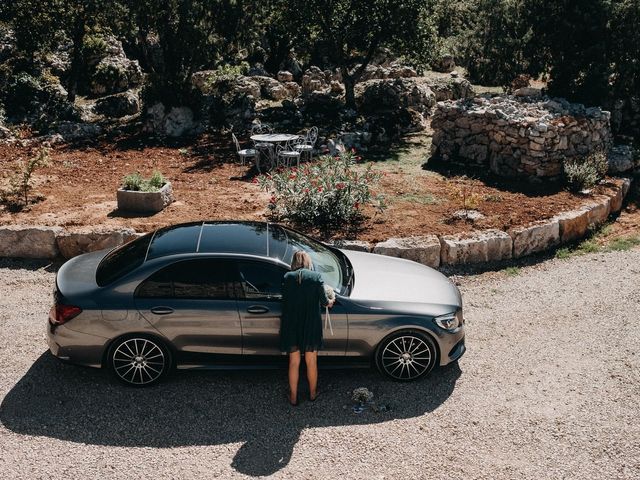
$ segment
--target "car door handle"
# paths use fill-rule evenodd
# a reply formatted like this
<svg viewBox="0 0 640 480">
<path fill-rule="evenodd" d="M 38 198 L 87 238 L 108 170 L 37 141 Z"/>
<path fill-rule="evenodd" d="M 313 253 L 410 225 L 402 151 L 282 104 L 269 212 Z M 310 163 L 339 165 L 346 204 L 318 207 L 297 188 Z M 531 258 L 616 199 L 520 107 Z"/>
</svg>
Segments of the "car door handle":
<svg viewBox="0 0 640 480">
<path fill-rule="evenodd" d="M 259 305 L 253 305 L 255 306 L 250 306 L 246 309 L 248 313 L 256 314 L 260 314 L 269 312 L 269 310 L 267 307 Z"/>
<path fill-rule="evenodd" d="M 174 312 L 174 309 L 170 308 L 171 307 L 157 306 L 159 307 L 154 307 L 150 310 L 153 314 L 160 315 L 165 315 L 170 314 Z"/>
</svg>

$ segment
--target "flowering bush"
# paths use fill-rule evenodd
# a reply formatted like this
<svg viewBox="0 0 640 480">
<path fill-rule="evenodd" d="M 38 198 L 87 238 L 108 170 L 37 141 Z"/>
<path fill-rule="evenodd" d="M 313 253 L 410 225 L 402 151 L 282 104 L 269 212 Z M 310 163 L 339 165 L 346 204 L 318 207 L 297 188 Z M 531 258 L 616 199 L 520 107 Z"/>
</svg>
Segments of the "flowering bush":
<svg viewBox="0 0 640 480">
<path fill-rule="evenodd" d="M 316 229 L 325 234 L 335 231 L 350 229 L 360 224 L 364 219 L 362 209 L 365 204 L 372 204 L 381 210 L 385 208 L 383 196 L 372 193 L 371 186 L 379 180 L 380 174 L 373 171 L 370 165 L 363 171 L 357 171 L 352 167 L 359 159 L 353 151 L 343 153 L 336 157 L 322 156 L 314 164 L 303 164 L 300 168 L 278 169 L 275 173 L 260 176 L 257 180 L 261 188 L 273 194 L 269 206 L 273 220 L 290 222 L 299 227 Z"/>
</svg>

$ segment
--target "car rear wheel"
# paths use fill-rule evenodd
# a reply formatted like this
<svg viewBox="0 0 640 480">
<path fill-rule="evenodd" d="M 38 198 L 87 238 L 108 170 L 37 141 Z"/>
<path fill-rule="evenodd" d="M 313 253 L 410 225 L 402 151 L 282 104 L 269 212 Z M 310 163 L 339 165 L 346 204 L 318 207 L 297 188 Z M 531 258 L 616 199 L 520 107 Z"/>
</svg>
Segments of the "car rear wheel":
<svg viewBox="0 0 640 480">
<path fill-rule="evenodd" d="M 109 367 L 118 380 L 130 386 L 140 387 L 153 385 L 162 380 L 172 369 L 172 357 L 170 351 L 163 342 L 152 337 L 136 335 L 122 338 L 115 341 L 109 350 L 108 359 Z"/>
<path fill-rule="evenodd" d="M 411 381 L 419 379 L 431 371 L 435 365 L 437 356 L 433 341 L 424 334 L 414 331 L 405 331 L 394 334 L 382 341 L 377 350 L 376 357 L 376 365 L 380 372 L 396 381 Z"/>
</svg>

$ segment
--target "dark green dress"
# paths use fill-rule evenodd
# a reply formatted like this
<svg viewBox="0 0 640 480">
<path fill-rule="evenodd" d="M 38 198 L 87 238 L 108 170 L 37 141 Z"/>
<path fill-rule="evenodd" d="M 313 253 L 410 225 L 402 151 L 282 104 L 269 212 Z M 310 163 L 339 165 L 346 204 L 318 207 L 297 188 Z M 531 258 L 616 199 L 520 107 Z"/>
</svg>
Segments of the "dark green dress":
<svg viewBox="0 0 640 480">
<path fill-rule="evenodd" d="M 289 272 L 284 275 L 282 293 L 282 312 L 280 332 L 280 349 L 284 352 L 292 352 L 299 351 L 304 352 L 317 351 L 322 347 L 323 331 L 321 312 L 321 306 L 326 306 L 329 302 L 325 292 L 323 279 L 319 273 L 304 268 Z"/>
</svg>

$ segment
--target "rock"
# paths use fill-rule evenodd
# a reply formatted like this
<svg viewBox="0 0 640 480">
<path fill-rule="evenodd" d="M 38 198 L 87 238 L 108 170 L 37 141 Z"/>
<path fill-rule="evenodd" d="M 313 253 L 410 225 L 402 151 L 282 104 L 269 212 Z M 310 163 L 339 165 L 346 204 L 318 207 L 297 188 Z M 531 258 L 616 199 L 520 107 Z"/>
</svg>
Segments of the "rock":
<svg viewBox="0 0 640 480">
<path fill-rule="evenodd" d="M 277 75 L 277 79 L 278 81 L 283 83 L 288 82 L 292 82 L 294 81 L 294 77 L 292 73 L 288 71 L 279 71 Z"/>
<path fill-rule="evenodd" d="M 121 189 L 117 189 L 117 205 L 119 210 L 130 212 L 151 213 L 156 213 L 161 211 L 174 201 L 172 186 L 169 181 L 159 190 L 155 192 L 132 191 Z"/>
<path fill-rule="evenodd" d="M 632 181 L 628 178 L 624 178 L 623 180 L 622 178 L 621 188 L 623 196 L 625 199 L 630 189 Z"/>
<path fill-rule="evenodd" d="M 96 102 L 95 109 L 96 112 L 112 118 L 118 118 L 139 113 L 140 109 L 140 103 L 138 97 L 135 93 L 129 91 L 101 98 Z"/>
<path fill-rule="evenodd" d="M 29 226 L 11 225 L 9 226 L 0 226 L 0 257 L 36 258 L 51 259 L 56 257 L 59 253 L 56 241 L 56 236 L 61 234 L 63 230 L 61 227 Z"/>
<path fill-rule="evenodd" d="M 587 211 L 583 209 L 565 212 L 554 217 L 554 220 L 557 220 L 559 224 L 560 240 L 563 244 L 578 240 L 584 237 L 588 229 L 589 224 Z"/>
<path fill-rule="evenodd" d="M 606 222 L 609 216 L 610 212 L 610 201 L 609 197 L 602 196 L 597 199 L 597 202 L 591 204 L 584 207 L 587 212 L 589 226 L 598 226 Z"/>
<path fill-rule="evenodd" d="M 608 151 L 608 172 L 613 174 L 626 172 L 634 169 L 638 162 L 636 158 L 636 153 L 634 149 L 631 145 L 615 145 Z"/>
<path fill-rule="evenodd" d="M 147 116 L 145 126 L 146 131 L 155 133 L 162 136 L 177 137 L 193 133 L 198 126 L 194 121 L 193 111 L 187 107 L 174 107 L 166 114 L 163 103 L 157 103 L 147 109 Z"/>
<path fill-rule="evenodd" d="M 260 89 L 261 95 L 264 98 L 278 101 L 287 98 L 288 94 L 288 89 L 278 81 L 270 77 L 259 76 L 255 76 L 250 79 L 256 82 L 260 85 Z"/>
<path fill-rule="evenodd" d="M 441 247 L 441 264 L 446 265 L 468 264 L 473 263 L 494 262 L 512 258 L 513 242 L 511 237 L 505 232 L 493 229 L 489 230 L 477 231 L 467 235 L 462 235 L 444 236 L 440 237 Z"/>
<path fill-rule="evenodd" d="M 123 56 L 113 56 L 102 59 L 96 66 L 90 80 L 90 90 L 93 95 L 101 96 L 125 91 L 140 85 L 142 81 L 142 71 L 137 60 L 131 60 Z"/>
<path fill-rule="evenodd" d="M 284 86 L 287 91 L 287 97 L 291 99 L 294 99 L 300 95 L 301 89 L 300 85 L 294 82 L 287 82 L 283 84 L 285 85 Z"/>
<path fill-rule="evenodd" d="M 339 239 L 341 240 L 336 240 L 333 244 L 335 247 L 346 250 L 350 250 L 367 252 L 371 252 L 372 248 L 372 244 L 368 242 L 364 241 L 356 240 L 351 240 Z"/>
<path fill-rule="evenodd" d="M 261 63 L 257 63 L 248 70 L 247 75 L 248 76 L 252 77 L 253 76 L 268 76 L 269 74 L 264 68 L 264 67 Z"/>
<path fill-rule="evenodd" d="M 518 258 L 539 252 L 545 251 L 559 244 L 560 240 L 559 222 L 556 218 L 529 226 L 516 228 L 508 232 L 513 240 L 513 257 Z"/>
<path fill-rule="evenodd" d="M 522 97 L 541 97 L 542 95 L 542 89 L 538 88 L 530 87 L 521 87 L 523 88 L 519 88 L 513 92 L 515 96 Z"/>
<path fill-rule="evenodd" d="M 62 136 L 65 142 L 75 141 L 92 138 L 102 134 L 103 130 L 101 126 L 96 124 L 91 123 L 79 122 L 61 121 L 53 125 L 52 129 Z"/>
<path fill-rule="evenodd" d="M 10 130 L 6 127 L 2 125 L 0 125 L 0 139 L 4 139 L 11 138 L 12 136 L 12 134 Z"/>
<path fill-rule="evenodd" d="M 440 251 L 441 247 L 439 238 L 434 235 L 429 235 L 425 236 L 421 236 L 401 238 L 391 238 L 384 242 L 379 243 L 375 245 L 373 252 L 380 254 L 402 258 L 418 262 L 431 267 L 436 268 L 440 265 Z"/>
<path fill-rule="evenodd" d="M 394 80 L 371 80 L 358 84 L 356 95 L 356 100 L 360 108 L 367 113 L 373 113 L 397 110 L 402 107 L 407 108 L 411 108 L 419 112 L 427 112 L 435 105 L 436 101 L 435 95 L 428 86 L 413 79 L 396 79 Z"/>
<path fill-rule="evenodd" d="M 116 230 L 100 230 L 81 232 L 64 232 L 57 236 L 56 240 L 59 251 L 63 257 L 68 259 L 81 254 L 108 248 L 112 248 L 124 244 L 136 237 L 136 232 L 130 228 L 124 228 Z"/>
<path fill-rule="evenodd" d="M 473 222 L 485 218 L 483 214 L 476 210 L 467 209 L 455 211 L 452 215 L 453 218 L 470 221 Z"/>
<path fill-rule="evenodd" d="M 456 67 L 454 56 L 450 54 L 445 54 L 440 57 L 435 63 L 434 70 L 441 72 L 448 73 L 453 71 Z"/>
</svg>

